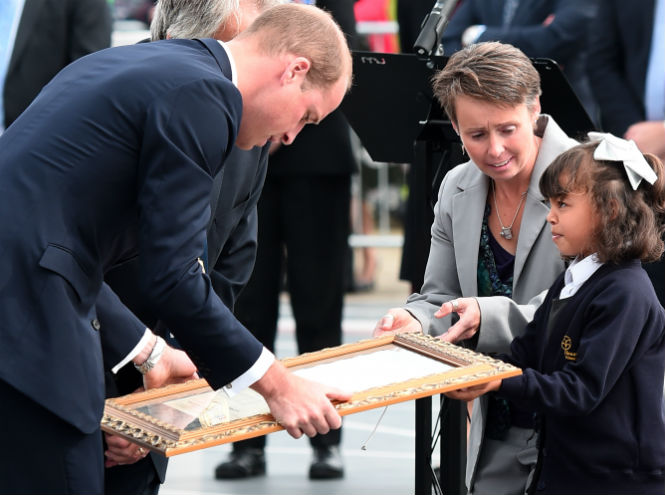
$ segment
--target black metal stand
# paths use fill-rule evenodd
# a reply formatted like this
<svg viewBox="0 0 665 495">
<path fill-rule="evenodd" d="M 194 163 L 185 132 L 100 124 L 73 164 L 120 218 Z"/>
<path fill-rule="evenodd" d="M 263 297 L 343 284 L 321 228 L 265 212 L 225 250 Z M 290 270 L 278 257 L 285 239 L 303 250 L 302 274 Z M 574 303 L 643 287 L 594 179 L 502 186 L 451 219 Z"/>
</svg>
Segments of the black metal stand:
<svg viewBox="0 0 665 495">
<path fill-rule="evenodd" d="M 431 439 L 432 433 L 431 414 L 432 410 L 431 403 L 431 396 L 415 400 L 415 495 L 431 495 L 432 487 L 431 454 Z"/>
<path fill-rule="evenodd" d="M 466 403 L 449 399 L 441 395 L 440 426 L 440 477 L 438 481 L 442 494 L 449 495 L 466 495 L 465 476 L 467 436 L 467 414 Z M 430 397 L 415 400 L 415 495 L 431 495 L 434 482 L 432 476 L 433 472 L 431 458 L 433 439 L 431 418 L 432 414 L 432 401 Z"/>
<path fill-rule="evenodd" d="M 441 478 L 440 482 L 443 493 L 447 495 L 466 495 L 465 477 L 467 436 L 467 406 L 465 402 L 453 400 L 442 397 L 442 410 L 446 412 L 441 421 L 441 439 L 440 449 L 441 461 L 440 468 Z"/>
</svg>

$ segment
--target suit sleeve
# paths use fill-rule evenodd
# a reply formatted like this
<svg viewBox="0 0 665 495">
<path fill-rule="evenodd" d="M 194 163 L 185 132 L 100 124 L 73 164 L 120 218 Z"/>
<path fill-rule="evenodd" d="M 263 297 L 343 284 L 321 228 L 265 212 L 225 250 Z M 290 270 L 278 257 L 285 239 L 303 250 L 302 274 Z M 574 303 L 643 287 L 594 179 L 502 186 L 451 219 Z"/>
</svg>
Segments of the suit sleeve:
<svg viewBox="0 0 665 495">
<path fill-rule="evenodd" d="M 144 335 L 146 327 L 120 300 L 107 284 L 103 283 L 96 302 L 97 317 L 100 322 L 100 336 L 102 344 L 102 351 L 105 370 L 109 370 L 122 361 L 134 348 Z"/>
<path fill-rule="evenodd" d="M 518 304 L 510 298 L 502 296 L 484 297 L 476 297 L 481 313 L 481 322 L 474 348 L 479 352 L 494 354 L 508 352 L 513 339 L 522 334 L 545 298 L 547 289 L 533 297 L 525 304 Z"/>
<path fill-rule="evenodd" d="M 505 28 L 498 26 L 488 26 L 485 32 L 479 37 L 478 41 L 499 41 L 511 44 L 519 48 L 529 57 L 541 57 L 546 56 L 563 65 L 570 59 L 577 54 L 586 41 L 585 37 L 588 27 L 593 15 L 593 9 L 578 0 L 558 0 L 552 13 L 555 19 L 548 25 L 543 24 L 544 19 L 529 25 L 512 26 Z"/>
<path fill-rule="evenodd" d="M 213 388 L 220 388 L 249 369 L 262 352 L 263 346 L 237 321 L 215 293 L 210 280 L 202 271 L 198 259 L 203 253 L 207 226 L 210 216 L 210 195 L 213 176 L 218 172 L 234 141 L 240 119 L 240 95 L 232 85 L 204 79 L 173 91 L 150 104 L 145 118 L 138 180 L 140 289 L 157 317 L 164 322 Z"/>
<path fill-rule="evenodd" d="M 461 39 L 466 28 L 480 23 L 480 19 L 475 14 L 472 1 L 467 0 L 462 2 L 452 16 L 448 25 L 444 31 L 441 41 L 444 49 L 444 55 L 449 56 L 462 48 Z"/>
</svg>

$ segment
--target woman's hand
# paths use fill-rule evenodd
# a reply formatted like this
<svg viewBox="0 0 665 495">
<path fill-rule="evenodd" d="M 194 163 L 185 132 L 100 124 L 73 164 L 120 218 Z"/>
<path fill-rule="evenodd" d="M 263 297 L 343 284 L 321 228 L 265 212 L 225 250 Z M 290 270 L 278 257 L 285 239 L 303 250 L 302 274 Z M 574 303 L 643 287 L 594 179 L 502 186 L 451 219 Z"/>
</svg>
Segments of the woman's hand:
<svg viewBox="0 0 665 495">
<path fill-rule="evenodd" d="M 373 332 L 373 337 L 377 337 L 389 334 L 412 332 L 422 332 L 422 327 L 419 321 L 412 316 L 409 312 L 402 308 L 391 308 L 377 323 Z"/>
<path fill-rule="evenodd" d="M 466 401 L 470 401 L 489 392 L 499 390 L 502 380 L 498 379 L 484 384 L 451 391 L 443 393 L 445 396 L 452 399 Z"/>
<path fill-rule="evenodd" d="M 475 298 L 458 298 L 442 304 L 434 315 L 437 318 L 442 318 L 454 312 L 459 315 L 459 321 L 450 327 L 447 332 L 438 337 L 442 340 L 453 343 L 471 338 L 478 332 L 480 323 L 480 309 L 478 303 Z"/>
</svg>

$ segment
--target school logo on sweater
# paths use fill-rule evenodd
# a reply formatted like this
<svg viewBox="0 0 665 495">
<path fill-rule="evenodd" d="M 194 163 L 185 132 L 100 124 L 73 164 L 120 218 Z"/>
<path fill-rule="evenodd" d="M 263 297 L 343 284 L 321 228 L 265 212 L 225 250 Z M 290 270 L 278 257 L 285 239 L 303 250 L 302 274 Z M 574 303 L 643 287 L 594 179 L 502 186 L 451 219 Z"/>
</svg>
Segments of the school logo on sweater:
<svg viewBox="0 0 665 495">
<path fill-rule="evenodd" d="M 572 339 L 566 334 L 561 341 L 561 347 L 564 352 L 564 356 L 566 360 L 575 361 L 577 360 L 577 352 L 571 351 L 572 343 Z"/>
</svg>

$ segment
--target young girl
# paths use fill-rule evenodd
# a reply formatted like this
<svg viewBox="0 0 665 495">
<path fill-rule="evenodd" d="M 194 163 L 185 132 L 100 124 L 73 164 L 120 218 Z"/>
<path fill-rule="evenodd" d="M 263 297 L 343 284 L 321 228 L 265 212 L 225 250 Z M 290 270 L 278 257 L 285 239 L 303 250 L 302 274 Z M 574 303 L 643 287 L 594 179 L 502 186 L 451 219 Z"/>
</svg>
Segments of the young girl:
<svg viewBox="0 0 665 495">
<path fill-rule="evenodd" d="M 612 136 L 592 133 L 596 141 L 577 146 L 560 155 L 543 174 L 539 184 L 544 197 L 549 198 L 551 209 L 547 219 L 551 226 L 552 238 L 563 257 L 573 261 L 551 287 L 545 300 L 524 334 L 513 341 L 509 361 L 523 368 L 523 375 L 448 394 L 453 398 L 467 400 L 490 391 L 536 413 L 539 429 L 539 459 L 534 493 L 665 494 L 665 427 L 663 415 L 663 382 L 665 370 L 665 311 L 658 301 L 649 278 L 639 262 L 657 260 L 663 251 L 662 237 L 665 215 L 665 181 L 662 163 L 653 155 L 642 155 L 634 144 Z"/>
</svg>

